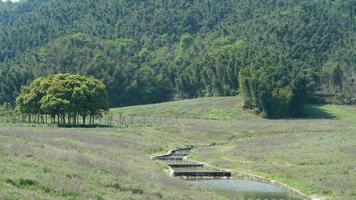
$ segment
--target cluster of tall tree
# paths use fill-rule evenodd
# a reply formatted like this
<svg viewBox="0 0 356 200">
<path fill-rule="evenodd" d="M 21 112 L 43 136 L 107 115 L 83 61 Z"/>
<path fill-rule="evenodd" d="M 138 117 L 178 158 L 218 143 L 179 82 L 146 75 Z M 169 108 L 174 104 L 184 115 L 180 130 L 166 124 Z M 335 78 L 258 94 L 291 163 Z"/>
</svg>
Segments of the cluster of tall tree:
<svg viewBox="0 0 356 200">
<path fill-rule="evenodd" d="M 44 115 L 48 115 L 51 117 L 52 123 L 77 125 L 80 124 L 86 124 L 93 125 L 96 117 L 100 117 L 102 113 L 108 110 L 107 90 L 105 84 L 94 78 L 71 74 L 57 74 L 46 77 L 41 77 L 36 79 L 28 86 L 23 88 L 16 100 L 17 108 L 22 114 L 26 114 L 31 122 L 31 116 L 37 116 L 38 118 Z"/>
<path fill-rule="evenodd" d="M 271 66 L 266 67 L 248 67 L 241 70 L 239 76 L 240 89 L 244 100 L 244 107 L 248 109 L 255 109 L 258 113 L 262 113 L 264 117 L 269 118 L 301 117 L 304 113 L 304 105 L 307 99 L 308 95 L 314 91 L 317 85 L 314 81 L 315 74 L 307 70 L 299 71 L 294 71 L 292 67 L 280 66 L 275 67 Z"/>
<path fill-rule="evenodd" d="M 317 83 L 315 91 L 297 95 L 319 96 L 338 103 L 356 103 L 356 97 L 356 14 L 356 2 L 352 0 L 303 0 L 299 1 L 287 0 L 268 0 L 264 1 L 236 0 L 215 1 L 167 0 L 90 0 L 76 1 L 32 0 L 19 3 L 0 2 L 0 104 L 7 103 L 13 105 L 21 87 L 29 83 L 36 78 L 54 73 L 75 73 L 92 76 L 103 81 L 108 86 L 110 106 L 118 106 L 153 103 L 180 98 L 192 98 L 201 96 L 236 95 L 242 90 L 239 85 L 239 70 L 253 66 L 257 71 L 271 67 L 276 70 L 289 68 L 296 73 L 284 75 L 289 78 L 288 87 L 293 88 L 292 82 L 297 75 L 309 71 L 313 79 L 310 84 Z"/>
</svg>

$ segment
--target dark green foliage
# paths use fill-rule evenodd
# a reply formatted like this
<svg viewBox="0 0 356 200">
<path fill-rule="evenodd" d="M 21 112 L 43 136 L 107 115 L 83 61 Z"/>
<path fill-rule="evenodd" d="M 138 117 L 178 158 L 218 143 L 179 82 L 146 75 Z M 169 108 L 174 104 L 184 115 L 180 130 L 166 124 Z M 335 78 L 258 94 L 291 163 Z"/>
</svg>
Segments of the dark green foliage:
<svg viewBox="0 0 356 200">
<path fill-rule="evenodd" d="M 344 77 L 343 72 L 340 68 L 340 66 L 337 66 L 337 67 L 333 69 L 331 76 L 332 76 L 332 84 L 338 89 L 342 89 L 343 85 L 342 86 Z"/>
<path fill-rule="evenodd" d="M 308 95 L 309 94 L 314 92 L 315 86 L 315 81 L 313 75 L 310 71 L 304 71 L 300 72 L 293 71 L 293 67 L 278 66 L 280 67 L 262 67 L 258 68 L 254 67 L 248 67 L 241 70 L 239 75 L 240 87 L 244 100 L 244 107 L 250 109 L 256 109 L 257 112 L 262 112 L 265 117 L 270 118 L 281 118 L 301 116 L 304 115 L 304 104 Z"/>
<path fill-rule="evenodd" d="M 109 185 L 106 187 L 111 187 L 116 189 L 117 190 L 127 192 L 132 192 L 134 194 L 141 194 L 141 196 L 144 192 L 144 190 L 138 187 L 132 186 L 129 187 L 118 184 L 120 183 L 117 183 Z"/>
<path fill-rule="evenodd" d="M 331 97 L 346 103 L 352 103 L 356 101 L 355 65 L 356 61 L 356 4 L 354 0 L 304 0 L 300 1 L 286 0 L 253 1 L 239 0 L 214 1 L 208 0 L 198 1 L 150 0 L 146 1 L 130 0 L 89 0 L 75 1 L 31 0 L 17 4 L 7 3 L 0 3 L 0 103 L 14 103 L 20 89 L 37 77 L 58 73 L 75 73 L 92 76 L 103 81 L 108 86 L 110 106 L 119 106 L 159 102 L 179 98 L 189 98 L 201 96 L 234 95 L 239 92 L 238 75 L 240 70 L 248 66 L 255 66 L 257 71 L 273 66 L 273 70 L 282 70 L 276 74 L 264 76 L 267 78 L 286 76 L 288 81 L 281 83 L 276 83 L 278 87 L 272 95 L 279 99 L 277 105 L 293 99 L 289 94 L 303 99 L 310 93 L 301 87 L 292 84 L 312 85 L 320 81 L 317 95 Z M 298 78 L 307 71 L 317 75 L 311 83 L 303 83 L 309 79 Z M 284 72 L 291 73 L 284 76 Z"/>
<path fill-rule="evenodd" d="M 6 182 L 10 184 L 19 188 L 24 188 L 38 185 L 37 181 L 36 180 L 20 178 L 15 180 L 11 179 L 7 179 Z"/>
<path fill-rule="evenodd" d="M 41 77 L 35 80 L 27 87 L 23 88 L 16 100 L 17 104 L 17 108 L 21 113 L 26 114 L 30 117 L 32 115 L 51 115 L 53 124 L 57 118 L 58 119 L 57 123 L 66 124 L 66 117 L 68 117 L 68 124 L 79 124 L 79 116 L 81 116 L 84 124 L 86 124 L 86 117 L 89 116 L 89 124 L 94 124 L 95 117 L 100 116 L 103 112 L 108 110 L 107 93 L 106 86 L 100 81 L 94 78 L 77 75 L 67 74 L 56 74 L 46 78 Z"/>
</svg>

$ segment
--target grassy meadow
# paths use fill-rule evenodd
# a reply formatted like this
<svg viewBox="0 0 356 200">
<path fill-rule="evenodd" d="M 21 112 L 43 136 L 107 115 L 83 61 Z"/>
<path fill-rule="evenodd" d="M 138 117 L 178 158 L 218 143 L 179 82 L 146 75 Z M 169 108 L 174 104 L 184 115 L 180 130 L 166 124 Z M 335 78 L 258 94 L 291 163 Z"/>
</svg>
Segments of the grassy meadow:
<svg viewBox="0 0 356 200">
<path fill-rule="evenodd" d="M 197 148 L 189 158 L 205 162 L 215 167 L 233 170 L 237 172 L 251 173 L 282 182 L 311 196 L 326 197 L 333 199 L 356 199 L 356 106 L 320 105 L 306 105 L 308 116 L 304 119 L 276 120 L 266 120 L 241 109 L 241 99 L 237 97 L 216 97 L 180 101 L 149 105 L 112 109 L 113 113 L 128 116 L 163 117 L 170 119 L 178 119 L 174 125 L 137 126 L 87 129 L 81 128 L 60 128 L 49 126 L 14 125 L 2 123 L 0 130 L 0 199 L 171 199 L 224 199 L 213 193 L 196 188 L 183 181 L 168 176 L 168 170 L 164 164 L 151 160 L 150 156 L 165 152 L 172 148 L 187 145 L 197 145 Z"/>
</svg>

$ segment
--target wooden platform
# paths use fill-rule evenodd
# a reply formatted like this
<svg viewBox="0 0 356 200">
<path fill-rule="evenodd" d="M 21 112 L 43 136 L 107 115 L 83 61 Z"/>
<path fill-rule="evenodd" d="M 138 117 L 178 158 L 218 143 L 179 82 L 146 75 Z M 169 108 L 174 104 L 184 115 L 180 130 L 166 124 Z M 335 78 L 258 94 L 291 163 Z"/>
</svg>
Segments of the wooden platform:
<svg viewBox="0 0 356 200">
<path fill-rule="evenodd" d="M 205 166 L 202 164 L 190 164 L 180 163 L 182 164 L 177 163 L 175 164 L 169 164 L 167 165 L 174 169 L 175 168 L 201 168 Z"/>
<path fill-rule="evenodd" d="M 172 150 L 170 154 L 159 156 L 154 157 L 153 159 L 162 161 L 166 162 L 168 166 L 172 168 L 173 172 L 173 176 L 184 179 L 216 179 L 229 178 L 232 176 L 231 172 L 228 172 L 208 167 L 203 164 L 189 161 L 184 158 L 190 154 L 193 148 L 188 147 L 186 148 L 180 148 Z"/>
<path fill-rule="evenodd" d="M 230 178 L 232 176 L 231 172 L 225 172 L 221 171 L 211 172 L 176 172 L 176 171 L 172 174 L 177 177 L 194 178 L 202 178 L 206 177 L 215 178 Z"/>
<path fill-rule="evenodd" d="M 180 156 L 184 157 L 190 154 L 188 153 L 173 153 L 170 155 L 175 156 Z"/>
<path fill-rule="evenodd" d="M 183 159 L 183 157 L 175 157 L 169 156 L 166 156 L 162 157 L 158 157 L 154 158 L 157 160 L 166 161 L 182 161 Z"/>
</svg>

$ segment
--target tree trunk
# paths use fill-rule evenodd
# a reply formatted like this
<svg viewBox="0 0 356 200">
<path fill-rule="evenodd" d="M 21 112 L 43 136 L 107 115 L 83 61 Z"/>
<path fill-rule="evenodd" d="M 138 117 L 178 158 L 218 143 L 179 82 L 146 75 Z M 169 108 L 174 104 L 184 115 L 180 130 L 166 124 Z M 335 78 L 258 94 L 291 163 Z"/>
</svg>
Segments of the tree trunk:
<svg viewBox="0 0 356 200">
<path fill-rule="evenodd" d="M 62 119 L 63 126 L 64 125 L 66 124 L 65 114 L 63 114 Z"/>
</svg>

